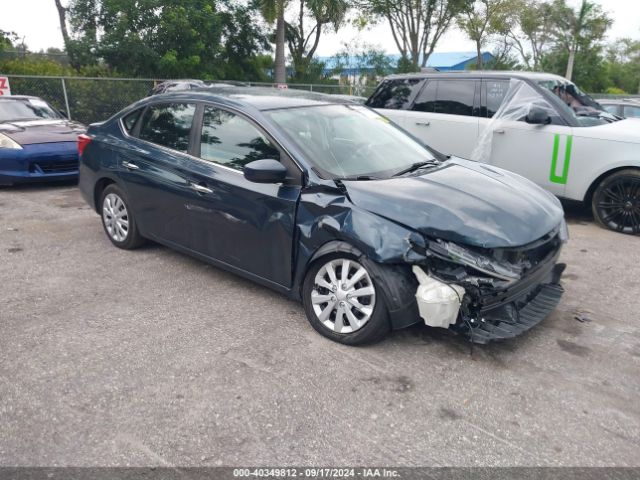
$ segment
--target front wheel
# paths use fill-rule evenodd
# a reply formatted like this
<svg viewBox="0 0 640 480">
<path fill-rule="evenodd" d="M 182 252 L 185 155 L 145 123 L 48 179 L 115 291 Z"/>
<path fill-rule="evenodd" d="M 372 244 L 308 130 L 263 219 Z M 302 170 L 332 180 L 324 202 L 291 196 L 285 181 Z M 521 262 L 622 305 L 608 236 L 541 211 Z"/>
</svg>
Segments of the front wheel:
<svg viewBox="0 0 640 480">
<path fill-rule="evenodd" d="M 626 169 L 615 173 L 603 179 L 594 192 L 592 203 L 592 211 L 597 222 L 606 228 L 626 234 L 640 234 L 640 170 Z"/>
<path fill-rule="evenodd" d="M 372 343 L 383 338 L 390 331 L 387 309 L 384 299 L 369 272 L 355 257 L 345 254 L 335 254 L 320 259 L 308 270 L 303 287 L 303 303 L 306 315 L 313 328 L 324 336 L 340 343 L 351 345 Z"/>
</svg>

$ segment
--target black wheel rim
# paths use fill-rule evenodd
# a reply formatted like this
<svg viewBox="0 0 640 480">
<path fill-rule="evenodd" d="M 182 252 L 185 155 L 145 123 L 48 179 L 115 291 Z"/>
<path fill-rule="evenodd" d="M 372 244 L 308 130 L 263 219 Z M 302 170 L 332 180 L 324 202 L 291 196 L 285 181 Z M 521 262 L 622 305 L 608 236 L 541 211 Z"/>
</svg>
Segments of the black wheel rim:
<svg viewBox="0 0 640 480">
<path fill-rule="evenodd" d="M 597 213 L 600 219 L 608 228 L 624 233 L 636 234 L 640 233 L 640 178 L 633 176 L 624 176 L 616 179 L 603 188 L 598 197 L 596 207 Z"/>
</svg>

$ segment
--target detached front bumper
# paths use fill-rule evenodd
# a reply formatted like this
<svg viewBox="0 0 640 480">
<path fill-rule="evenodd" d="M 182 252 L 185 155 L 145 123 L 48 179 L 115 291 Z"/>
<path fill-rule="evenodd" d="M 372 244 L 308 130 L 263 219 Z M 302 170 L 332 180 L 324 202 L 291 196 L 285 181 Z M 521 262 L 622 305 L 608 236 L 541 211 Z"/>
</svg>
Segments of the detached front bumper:
<svg viewBox="0 0 640 480">
<path fill-rule="evenodd" d="M 21 150 L 7 149 L 0 150 L 0 184 L 14 184 L 43 181 L 62 180 L 70 180 L 78 177 L 78 159 L 77 146 L 75 142 L 58 142 L 41 144 L 25 145 Z"/>
<path fill-rule="evenodd" d="M 499 308 L 485 312 L 480 318 L 458 332 L 466 336 L 474 343 L 485 344 L 491 341 L 512 338 L 521 334 L 533 328 L 550 315 L 559 303 L 564 292 L 561 284 L 542 284 L 525 304 L 519 307 L 513 302 Z"/>
</svg>

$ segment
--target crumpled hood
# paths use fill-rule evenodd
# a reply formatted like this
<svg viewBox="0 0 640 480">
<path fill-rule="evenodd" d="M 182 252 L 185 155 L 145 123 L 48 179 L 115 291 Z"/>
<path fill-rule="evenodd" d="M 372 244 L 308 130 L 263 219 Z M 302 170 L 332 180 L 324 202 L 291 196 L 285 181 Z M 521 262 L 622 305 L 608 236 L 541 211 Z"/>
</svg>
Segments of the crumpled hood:
<svg viewBox="0 0 640 480">
<path fill-rule="evenodd" d="M 524 178 L 501 169 L 474 162 L 455 158 L 445 162 L 442 166 L 420 175 L 375 181 L 344 181 L 350 199 L 356 206 L 398 223 L 432 238 L 440 238 L 471 246 L 493 248 L 522 246 L 537 240 L 559 225 L 564 215 L 561 205 L 555 197 Z"/>
<path fill-rule="evenodd" d="M 84 133 L 86 129 L 82 124 L 67 120 L 43 119 L 39 120 L 21 121 L 0 123 L 0 133 L 9 137 L 21 145 L 61 142 L 76 142 L 78 135 Z"/>
</svg>

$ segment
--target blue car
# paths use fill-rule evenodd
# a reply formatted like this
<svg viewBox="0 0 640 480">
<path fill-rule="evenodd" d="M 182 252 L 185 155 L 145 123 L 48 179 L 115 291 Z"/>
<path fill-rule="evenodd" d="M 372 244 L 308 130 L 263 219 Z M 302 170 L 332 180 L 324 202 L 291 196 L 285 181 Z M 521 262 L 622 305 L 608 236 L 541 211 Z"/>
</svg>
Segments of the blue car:
<svg viewBox="0 0 640 480">
<path fill-rule="evenodd" d="M 351 345 L 374 342 L 390 331 L 421 322 L 429 326 L 450 329 L 478 343 L 513 337 L 541 322 L 557 306 L 563 291 L 559 282 L 564 266 L 556 262 L 568 234 L 559 200 L 526 179 L 503 170 L 436 153 L 368 107 L 327 96 L 264 89 L 227 87 L 157 95 L 140 101 L 105 122 L 93 125 L 79 138 L 80 164 L 79 186 L 86 201 L 100 215 L 107 238 L 118 248 L 133 249 L 150 239 L 260 283 L 302 303 L 311 326 L 331 340 Z M 272 318 L 274 328 L 285 328 L 286 318 Z"/>
<path fill-rule="evenodd" d="M 0 100 L 0 185 L 8 185 L 27 182 L 76 179 L 78 174 L 78 163 L 77 140 L 79 134 L 84 133 L 86 127 L 76 122 L 69 121 L 41 98 L 26 96 L 2 96 Z"/>
</svg>

